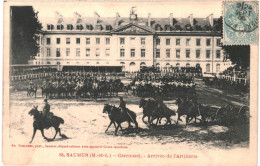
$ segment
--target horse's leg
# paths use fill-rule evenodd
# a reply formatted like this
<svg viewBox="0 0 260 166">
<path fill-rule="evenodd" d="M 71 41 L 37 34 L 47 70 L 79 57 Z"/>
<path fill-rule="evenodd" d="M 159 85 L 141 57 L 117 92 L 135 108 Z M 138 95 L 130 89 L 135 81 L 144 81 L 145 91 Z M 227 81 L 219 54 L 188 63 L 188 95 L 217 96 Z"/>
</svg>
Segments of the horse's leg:
<svg viewBox="0 0 260 166">
<path fill-rule="evenodd" d="M 44 139 L 47 139 L 44 134 L 44 129 L 41 129 L 41 133 Z"/>
<path fill-rule="evenodd" d="M 30 142 L 31 144 L 35 136 L 37 130 L 38 129 L 34 128 L 33 135 L 31 140 Z"/>
<path fill-rule="evenodd" d="M 129 120 L 128 123 L 128 128 L 133 127 L 131 124 L 131 120 Z"/>
<path fill-rule="evenodd" d="M 186 128 L 188 124 L 189 122 L 189 118 L 190 118 L 187 114 L 186 119 Z"/>
<path fill-rule="evenodd" d="M 62 136 L 61 133 L 61 129 L 59 128 L 58 127 L 59 136 L 63 137 Z"/>
<path fill-rule="evenodd" d="M 115 127 L 116 127 L 114 122 L 112 120 L 105 131 L 106 132 L 107 132 L 109 128 L 112 124 L 113 122 Z"/>
<path fill-rule="evenodd" d="M 55 139 L 57 134 L 59 130 L 58 128 L 55 128 L 56 133 L 55 134 L 53 138 L 53 141 Z"/>
<path fill-rule="evenodd" d="M 138 124 L 135 118 L 134 121 L 136 129 L 136 134 L 138 131 Z"/>
<path fill-rule="evenodd" d="M 144 118 L 147 116 L 143 115 L 142 120 L 145 124 Z M 149 123 L 149 120 L 148 121 Z"/>
<path fill-rule="evenodd" d="M 119 123 L 115 130 L 115 134 L 117 137 L 117 132 L 120 126 L 121 126 L 120 123 Z"/>
</svg>

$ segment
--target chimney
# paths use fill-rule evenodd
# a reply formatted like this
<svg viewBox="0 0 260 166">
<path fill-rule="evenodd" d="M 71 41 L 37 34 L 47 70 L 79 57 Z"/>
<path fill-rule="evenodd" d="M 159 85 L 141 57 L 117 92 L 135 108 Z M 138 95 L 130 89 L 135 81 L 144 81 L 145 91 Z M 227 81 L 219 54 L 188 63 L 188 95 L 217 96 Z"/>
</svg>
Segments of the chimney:
<svg viewBox="0 0 260 166">
<path fill-rule="evenodd" d="M 213 14 L 211 14 L 208 16 L 210 25 L 213 26 Z"/>
<path fill-rule="evenodd" d="M 189 14 L 191 15 L 189 17 L 191 26 L 195 25 L 194 24 L 194 21 L 193 14 Z"/>
<path fill-rule="evenodd" d="M 173 26 L 173 13 L 170 13 L 169 20 L 170 18 L 170 26 Z"/>
<path fill-rule="evenodd" d="M 63 21 L 63 17 L 57 10 L 55 13 L 55 19 L 56 19 L 58 24 L 59 24 Z"/>
<path fill-rule="evenodd" d="M 151 13 L 148 13 L 148 25 L 150 28 L 151 24 Z"/>
<path fill-rule="evenodd" d="M 100 16 L 99 15 L 95 10 L 94 15 L 94 19 L 93 26 L 95 30 L 96 28 L 96 26 L 98 22 Z"/>
<path fill-rule="evenodd" d="M 120 16 L 118 12 L 116 14 L 116 23 L 115 23 L 117 27 L 119 24 Z"/>
</svg>

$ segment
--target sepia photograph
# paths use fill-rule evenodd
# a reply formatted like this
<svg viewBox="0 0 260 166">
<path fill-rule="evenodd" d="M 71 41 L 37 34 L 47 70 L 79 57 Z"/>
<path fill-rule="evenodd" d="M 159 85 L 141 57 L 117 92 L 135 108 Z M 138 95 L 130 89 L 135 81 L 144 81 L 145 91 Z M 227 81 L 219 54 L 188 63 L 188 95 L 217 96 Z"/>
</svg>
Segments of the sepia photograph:
<svg viewBox="0 0 260 166">
<path fill-rule="evenodd" d="M 256 165 L 257 157 L 257 102 L 258 46 L 259 42 L 258 29 L 258 1 L 252 1 L 142 1 L 119 2 L 83 1 L 55 1 L 19 2 L 6 1 L 4 5 L 4 73 L 3 85 L 4 89 L 3 100 L 3 164 L 66 164 L 105 165 L 202 165 Z"/>
</svg>

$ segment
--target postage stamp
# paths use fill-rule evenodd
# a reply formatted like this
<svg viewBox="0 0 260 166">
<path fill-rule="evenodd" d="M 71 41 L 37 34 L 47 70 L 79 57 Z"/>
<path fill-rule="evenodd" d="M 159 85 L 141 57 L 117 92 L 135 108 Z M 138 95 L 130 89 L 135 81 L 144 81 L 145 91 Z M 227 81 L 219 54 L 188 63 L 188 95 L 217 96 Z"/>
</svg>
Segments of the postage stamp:
<svg viewBox="0 0 260 166">
<path fill-rule="evenodd" d="M 248 1 L 241 1 L 237 2 L 233 1 L 234 2 L 223 2 L 223 16 L 224 20 L 223 24 L 223 31 L 224 45 L 239 45 L 256 44 L 258 40 L 258 18 L 257 14 L 258 8 L 258 2 L 254 1 L 246 2 Z"/>
</svg>

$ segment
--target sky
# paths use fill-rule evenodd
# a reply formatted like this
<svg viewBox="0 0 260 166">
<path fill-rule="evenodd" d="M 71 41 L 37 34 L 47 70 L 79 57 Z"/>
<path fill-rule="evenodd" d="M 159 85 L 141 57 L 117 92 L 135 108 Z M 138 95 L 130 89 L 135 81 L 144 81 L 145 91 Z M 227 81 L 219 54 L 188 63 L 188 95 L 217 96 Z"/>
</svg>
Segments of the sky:
<svg viewBox="0 0 260 166">
<path fill-rule="evenodd" d="M 163 17 L 168 18 L 171 12 L 174 18 L 185 18 L 192 14 L 193 14 L 194 18 L 199 17 L 206 18 L 209 14 L 213 14 L 214 18 L 220 17 L 222 10 L 222 5 L 221 1 L 213 1 L 209 2 L 205 1 L 190 1 L 183 2 L 179 1 L 175 2 L 170 1 L 160 2 L 125 2 L 86 2 L 78 1 L 76 2 L 51 2 L 31 3 L 35 10 L 39 12 L 38 16 L 41 21 L 45 21 L 44 17 L 45 18 L 55 17 L 55 10 L 65 17 L 73 17 L 73 13 L 77 12 L 83 16 L 81 17 L 93 17 L 95 11 L 102 17 L 115 17 L 117 12 L 119 13 L 121 17 L 129 17 L 131 7 L 136 6 L 138 17 L 147 17 L 150 12 L 152 18 L 159 18 Z"/>
</svg>

